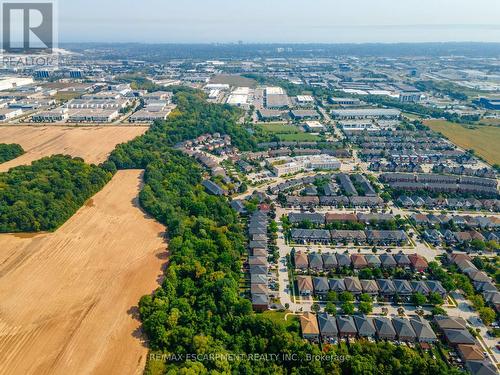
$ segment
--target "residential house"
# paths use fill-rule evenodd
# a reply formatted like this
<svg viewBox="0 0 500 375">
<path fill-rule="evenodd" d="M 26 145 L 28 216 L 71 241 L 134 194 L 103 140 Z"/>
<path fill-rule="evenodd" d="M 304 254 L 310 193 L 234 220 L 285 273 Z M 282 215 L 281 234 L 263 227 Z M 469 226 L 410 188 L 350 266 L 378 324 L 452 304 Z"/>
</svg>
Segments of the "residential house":
<svg viewBox="0 0 500 375">
<path fill-rule="evenodd" d="M 346 290 L 354 295 L 358 295 L 362 293 L 362 287 L 360 281 L 358 277 L 346 277 L 344 280 Z"/>
<path fill-rule="evenodd" d="M 427 285 L 424 281 L 411 281 L 411 285 L 413 290 L 413 293 L 420 293 L 426 296 L 430 293 L 430 291 Z"/>
<path fill-rule="evenodd" d="M 415 253 L 416 254 L 410 254 L 408 257 L 410 261 L 412 269 L 417 272 L 423 272 L 427 269 L 428 265 L 427 261 L 424 257 L 420 255 Z"/>
<path fill-rule="evenodd" d="M 445 338 L 448 343 L 453 346 L 460 344 L 474 345 L 476 342 L 474 338 L 467 329 L 444 329 L 443 332 Z"/>
<path fill-rule="evenodd" d="M 312 313 L 306 312 L 300 316 L 300 323 L 301 327 L 302 337 L 313 342 L 319 342 L 320 334 L 318 323 L 316 316 Z"/>
<path fill-rule="evenodd" d="M 396 294 L 402 297 L 408 297 L 412 295 L 413 291 L 413 290 L 408 280 L 396 279 L 393 281 L 394 285 Z"/>
<path fill-rule="evenodd" d="M 498 370 L 496 366 L 489 361 L 481 360 L 483 361 L 473 361 L 471 360 L 466 362 L 466 367 L 468 371 L 471 375 L 496 375 L 498 374 Z"/>
<path fill-rule="evenodd" d="M 373 323 L 373 319 L 364 315 L 355 315 L 353 318 L 358 332 L 358 336 L 360 337 L 367 338 L 374 338 L 376 334 L 376 331 L 375 327 Z"/>
<path fill-rule="evenodd" d="M 350 267 L 351 263 L 351 259 L 349 255 L 350 254 L 341 253 L 337 253 L 336 255 L 337 259 L 338 267 Z"/>
<path fill-rule="evenodd" d="M 429 322 L 422 317 L 418 316 L 410 317 L 410 322 L 415 332 L 418 342 L 423 343 L 432 343 L 438 340 L 436 335 Z"/>
<path fill-rule="evenodd" d="M 295 228 L 291 230 L 291 237 L 294 242 L 304 244 L 308 243 L 321 244 L 328 244 L 331 239 L 329 231 L 322 229 L 301 229 Z"/>
<path fill-rule="evenodd" d="M 314 225 L 323 225 L 325 222 L 325 217 L 323 214 L 317 213 L 299 213 L 293 212 L 288 215 L 288 216 L 290 223 L 295 224 L 299 224 L 305 222 L 309 222 L 313 224 Z"/>
<path fill-rule="evenodd" d="M 428 280 L 427 283 L 430 293 L 435 293 L 439 294 L 444 300 L 447 296 L 447 292 L 445 288 L 442 285 L 440 281 L 430 280 Z"/>
<path fill-rule="evenodd" d="M 380 268 L 381 266 L 381 261 L 377 255 L 373 254 L 365 254 L 364 257 L 366 261 L 368 267 L 373 268 Z"/>
<path fill-rule="evenodd" d="M 373 297 L 377 296 L 379 293 L 379 287 L 376 281 L 374 280 L 360 280 L 360 281 L 362 288 L 363 293 L 369 294 Z"/>
<path fill-rule="evenodd" d="M 332 230 L 330 231 L 332 242 L 335 243 L 361 243 L 366 242 L 367 237 L 364 231 L 358 230 Z"/>
<path fill-rule="evenodd" d="M 464 362 L 471 361 L 483 361 L 485 358 L 483 352 L 483 350 L 477 345 L 458 344 L 456 350 L 460 357 Z"/>
<path fill-rule="evenodd" d="M 408 243 L 408 238 L 405 232 L 401 230 L 367 230 L 366 235 L 368 243 L 375 245 L 380 245 L 384 246 L 393 245 L 402 245 Z"/>
<path fill-rule="evenodd" d="M 351 261 L 353 265 L 354 269 L 362 269 L 367 267 L 367 263 L 365 259 L 364 255 L 360 254 L 352 254 L 351 257 Z"/>
<path fill-rule="evenodd" d="M 393 325 L 396 332 L 397 337 L 399 341 L 403 341 L 412 342 L 416 341 L 417 336 L 409 320 L 405 318 L 399 317 L 394 317 L 392 320 Z"/>
<path fill-rule="evenodd" d="M 306 276 L 300 275 L 298 276 L 297 277 L 297 284 L 299 292 L 302 296 L 309 296 L 313 294 L 313 290 L 314 290 L 311 276 Z"/>
<path fill-rule="evenodd" d="M 380 255 L 379 258 L 381 262 L 381 266 L 384 268 L 395 268 L 397 265 L 397 263 L 393 256 L 390 254 L 384 253 Z"/>
<path fill-rule="evenodd" d="M 265 294 L 252 294 L 252 307 L 255 311 L 262 312 L 268 310 L 269 299 L 267 295 Z"/>
<path fill-rule="evenodd" d="M 323 253 L 322 255 L 323 263 L 323 267 L 325 271 L 329 271 L 334 269 L 337 268 L 338 262 L 337 264 L 337 259 L 334 253 Z"/>
<path fill-rule="evenodd" d="M 325 277 L 313 277 L 313 283 L 315 295 L 322 296 L 326 295 L 329 291 L 330 290 L 329 285 L 328 279 Z"/>
<path fill-rule="evenodd" d="M 356 336 L 358 332 L 353 318 L 352 316 L 344 315 L 336 317 L 339 335 L 341 337 L 345 337 L 347 338 Z"/>
<path fill-rule="evenodd" d="M 296 251 L 294 257 L 295 268 L 299 270 L 307 270 L 309 266 L 308 258 L 307 254 L 306 254 L 301 251 Z"/>
<path fill-rule="evenodd" d="M 318 272 L 323 270 L 323 260 L 321 254 L 317 253 L 313 252 L 315 253 L 309 253 L 308 257 L 309 263 L 309 268 L 314 271 Z"/>
<path fill-rule="evenodd" d="M 379 287 L 380 293 L 380 295 L 386 299 L 386 300 L 393 296 L 395 296 L 394 295 L 396 291 L 395 286 L 392 280 L 388 279 L 377 279 L 377 283 Z"/>
<path fill-rule="evenodd" d="M 263 284 L 267 285 L 268 281 L 268 279 L 267 274 L 252 274 L 250 275 L 251 279 L 251 284 Z"/>
<path fill-rule="evenodd" d="M 358 222 L 358 217 L 353 213 L 329 213 L 325 214 L 325 220 L 327 224 L 329 224 L 335 222 L 355 223 Z"/>
<path fill-rule="evenodd" d="M 463 318 L 459 317 L 448 316 L 440 315 L 436 315 L 434 318 L 434 322 L 438 327 L 440 330 L 451 329 L 459 330 L 462 329 L 466 329 L 467 324 L 466 323 L 466 322 Z"/>
<path fill-rule="evenodd" d="M 346 287 L 344 281 L 344 279 L 329 279 L 329 286 L 330 290 L 335 292 L 340 293 L 346 291 Z"/>
<path fill-rule="evenodd" d="M 411 265 L 411 262 L 408 256 L 405 254 L 401 252 L 398 253 L 394 255 L 394 259 L 396 260 L 398 267 L 409 269 Z"/>
<path fill-rule="evenodd" d="M 390 319 L 386 317 L 374 317 L 373 320 L 374 325 L 377 333 L 377 337 L 382 340 L 395 340 L 396 338 L 396 331 L 395 331 Z"/>
<path fill-rule="evenodd" d="M 331 342 L 337 339 L 338 335 L 338 330 L 335 317 L 324 312 L 318 314 L 317 319 L 318 317 L 318 323 L 321 336 L 322 340 L 327 342 Z"/>
</svg>

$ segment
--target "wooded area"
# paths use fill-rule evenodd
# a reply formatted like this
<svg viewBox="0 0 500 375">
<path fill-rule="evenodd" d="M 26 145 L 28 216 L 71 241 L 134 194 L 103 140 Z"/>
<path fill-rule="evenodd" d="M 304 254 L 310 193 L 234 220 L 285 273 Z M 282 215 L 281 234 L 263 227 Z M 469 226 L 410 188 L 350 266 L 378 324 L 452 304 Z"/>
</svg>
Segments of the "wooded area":
<svg viewBox="0 0 500 375">
<path fill-rule="evenodd" d="M 5 173 L 0 173 L 0 232 L 24 232 L 51 231 L 56 229 L 72 216 L 90 197 L 100 190 L 110 179 L 112 174 L 99 166 L 85 164 L 82 159 L 61 155 L 57 155 L 34 161 L 32 165 L 16 167 Z"/>
<path fill-rule="evenodd" d="M 4 163 L 4 162 L 12 160 L 24 154 L 24 150 L 23 149 L 20 145 L 16 144 L 6 144 L 0 143 L 0 163 Z"/>
</svg>

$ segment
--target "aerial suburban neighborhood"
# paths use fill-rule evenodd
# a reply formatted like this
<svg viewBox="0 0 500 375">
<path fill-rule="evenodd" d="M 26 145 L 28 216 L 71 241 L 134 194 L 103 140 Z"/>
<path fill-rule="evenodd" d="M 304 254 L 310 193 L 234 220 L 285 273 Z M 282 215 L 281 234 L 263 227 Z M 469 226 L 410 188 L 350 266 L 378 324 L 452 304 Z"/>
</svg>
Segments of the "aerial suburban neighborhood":
<svg viewBox="0 0 500 375">
<path fill-rule="evenodd" d="M 127 2 L 122 10 L 103 1 L 103 17 L 123 15 L 122 24 L 131 34 L 118 41 L 97 19 L 87 31 L 91 42 L 61 34 L 61 43 L 48 43 L 29 63 L 30 48 L 11 48 L 5 26 L 0 73 L 0 374 L 364 374 L 495 375 L 500 370 L 500 40 L 466 39 L 403 39 L 391 32 L 400 26 L 377 25 L 372 38 L 335 42 L 309 39 L 323 27 L 304 22 L 304 42 L 276 42 L 272 25 L 254 21 L 255 42 L 236 40 L 249 21 L 237 26 L 235 19 L 250 17 L 230 13 L 239 6 L 218 7 L 227 20 L 205 19 L 215 10 L 199 5 L 207 14 L 171 8 L 206 27 L 201 39 L 141 40 L 141 28 L 163 28 L 155 36 L 192 28 L 177 17 L 166 30 L 160 15 L 142 13 L 153 6 Z M 235 35 L 223 43 L 206 42 L 220 23 Z M 82 21 L 74 11 L 70 23 L 77 29 L 97 16 L 82 8 Z M 291 9 L 280 9 L 284 34 Z M 61 19 L 59 26 L 68 33 L 70 21 Z M 462 0 L 458 0 L 456 12 L 467 13 Z M 60 5 L 65 17 L 75 5 Z M 43 17 L 46 9 L 30 3 Z M 461 28 L 454 22 L 449 25 L 457 34 Z M 58 63 L 39 63 L 48 56 Z M 357 26 L 361 34 L 373 26 Z M 16 5 L 1 3 L 5 12 Z M 261 42 L 262 30 L 271 30 Z"/>
</svg>

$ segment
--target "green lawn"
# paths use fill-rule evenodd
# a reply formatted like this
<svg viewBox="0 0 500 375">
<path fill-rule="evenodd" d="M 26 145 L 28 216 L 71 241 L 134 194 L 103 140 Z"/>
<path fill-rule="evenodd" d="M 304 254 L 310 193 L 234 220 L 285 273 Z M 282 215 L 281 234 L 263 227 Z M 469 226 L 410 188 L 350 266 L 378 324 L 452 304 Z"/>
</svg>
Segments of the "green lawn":
<svg viewBox="0 0 500 375">
<path fill-rule="evenodd" d="M 256 125 L 261 128 L 265 131 L 268 132 L 284 134 L 289 134 L 302 133 L 303 131 L 304 130 L 296 126 L 283 123 L 261 123 Z"/>
<path fill-rule="evenodd" d="M 290 314 L 287 316 L 287 320 L 285 320 L 285 315 L 289 312 L 275 311 L 266 311 L 261 314 L 262 316 L 267 318 L 274 322 L 274 323 L 282 325 L 286 328 L 288 328 L 294 324 L 299 320 L 298 316 Z"/>
<path fill-rule="evenodd" d="M 498 146 L 500 143 L 500 127 L 490 126 L 483 126 L 467 127 L 467 125 L 463 125 L 443 120 L 430 120 L 423 122 L 433 130 L 441 133 L 452 142 L 465 149 L 472 149 L 480 156 L 491 164 L 500 164 L 500 150 Z"/>
<path fill-rule="evenodd" d="M 403 115 L 403 116 L 408 118 L 408 119 L 412 121 L 417 120 L 422 120 L 422 117 L 415 114 L 408 113 L 404 112 Z"/>
</svg>

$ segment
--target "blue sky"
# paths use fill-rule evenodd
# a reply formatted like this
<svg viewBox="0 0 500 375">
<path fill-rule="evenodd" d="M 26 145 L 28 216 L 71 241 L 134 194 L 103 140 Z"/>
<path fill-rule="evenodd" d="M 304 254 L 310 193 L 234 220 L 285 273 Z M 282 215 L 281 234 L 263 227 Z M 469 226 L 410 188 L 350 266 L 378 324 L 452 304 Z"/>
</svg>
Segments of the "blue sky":
<svg viewBox="0 0 500 375">
<path fill-rule="evenodd" d="M 187 43 L 194 42 L 234 42 L 240 40 L 247 42 L 316 42 L 325 43 L 473 41 L 500 42 L 500 0 L 252 0 L 80 0 L 58 0 L 59 18 L 59 42 L 149 42 Z"/>
</svg>

